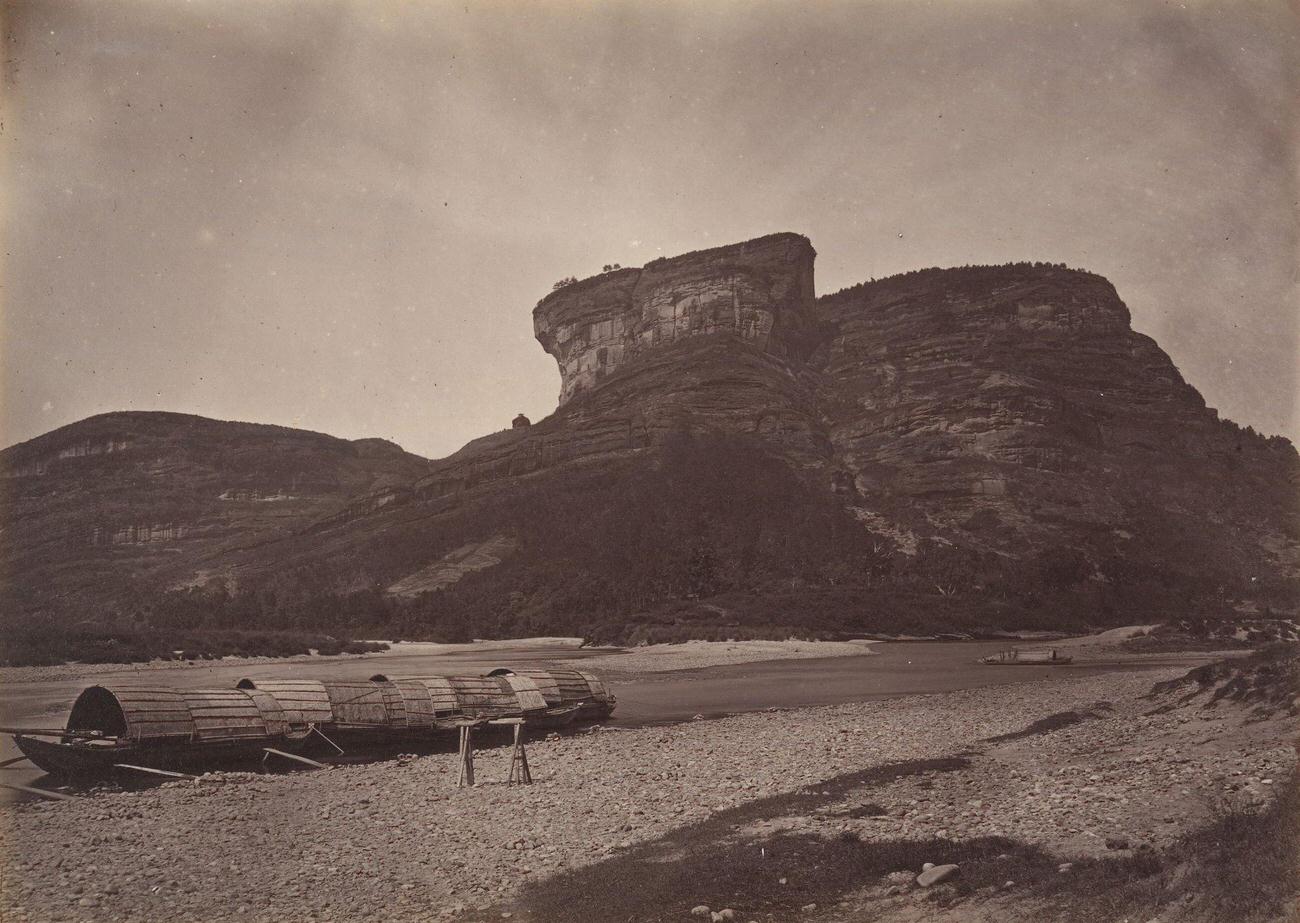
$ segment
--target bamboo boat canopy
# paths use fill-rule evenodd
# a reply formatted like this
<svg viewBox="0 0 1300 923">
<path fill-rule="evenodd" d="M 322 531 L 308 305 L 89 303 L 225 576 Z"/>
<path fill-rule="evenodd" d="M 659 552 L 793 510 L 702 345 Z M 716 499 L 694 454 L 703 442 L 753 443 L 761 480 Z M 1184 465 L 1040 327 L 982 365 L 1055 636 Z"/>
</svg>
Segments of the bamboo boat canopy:
<svg viewBox="0 0 1300 923">
<path fill-rule="evenodd" d="M 457 703 L 467 718 L 480 719 L 493 719 L 522 717 L 522 710 L 517 696 L 507 681 L 503 677 L 483 676 L 469 677 L 447 677 L 456 695 Z"/>
<path fill-rule="evenodd" d="M 312 680 L 255 680 L 246 678 L 239 681 L 237 689 L 262 691 L 272 696 L 280 705 L 290 723 L 296 727 L 312 724 L 320 725 L 330 722 L 333 716 L 331 700 L 323 682 Z"/>
<path fill-rule="evenodd" d="M 333 735 L 362 746 L 424 740 L 458 726 L 468 736 L 469 726 L 489 721 L 515 725 L 517 747 L 522 725 L 557 729 L 578 720 L 602 720 L 614 710 L 615 698 L 593 674 L 570 670 L 513 670 L 504 667 L 486 675 L 391 678 L 378 674 L 366 680 L 242 680 L 232 689 L 181 689 L 155 685 L 96 685 L 85 688 L 76 700 L 64 730 L 6 728 L 25 757 L 47 771 L 66 774 L 102 774 L 122 770 L 168 774 L 164 766 L 206 767 L 222 760 L 262 759 L 271 754 L 319 766 L 297 752 L 318 738 L 342 752 Z"/>
<path fill-rule="evenodd" d="M 524 716 L 525 711 L 515 690 L 505 678 L 496 676 L 426 677 L 392 680 L 381 673 L 363 681 L 269 681 L 244 679 L 239 682 L 239 689 L 261 691 L 277 699 L 291 721 L 305 720 L 324 729 L 360 730 L 372 728 L 398 730 L 441 727 L 461 720 L 489 720 Z"/>
<path fill-rule="evenodd" d="M 68 732 L 97 732 L 106 737 L 129 739 L 138 742 L 171 740 L 208 741 L 229 741 L 247 738 L 276 738 L 288 733 L 289 725 L 284 710 L 274 697 L 245 689 L 184 690 L 158 686 L 112 686 L 96 685 L 83 690 L 74 703 L 67 725 Z"/>
<path fill-rule="evenodd" d="M 533 678 L 515 673 L 507 673 L 498 677 L 507 683 L 513 691 L 525 718 L 546 711 L 548 704 L 537 683 Z"/>
<path fill-rule="evenodd" d="M 143 685 L 97 685 L 86 688 L 75 701 L 66 729 L 70 735 L 80 732 L 136 741 L 234 741 L 247 738 L 279 738 L 311 728 L 409 730 L 444 727 L 455 722 L 537 717 L 552 713 L 576 710 L 579 717 L 604 718 L 612 711 L 616 699 L 597 676 L 577 670 L 520 670 L 501 668 L 482 676 L 439 676 L 391 680 L 379 674 L 365 681 L 267 680 L 242 679 L 234 689 L 184 689 Z"/>
<path fill-rule="evenodd" d="M 491 671 L 490 676 L 502 677 L 513 684 L 526 680 L 531 682 L 543 698 L 547 708 L 556 709 L 579 707 L 581 717 L 606 718 L 613 710 L 616 698 L 596 675 L 584 671 L 561 669 L 544 670 L 540 669 L 515 670 L 508 667 L 501 667 Z"/>
</svg>

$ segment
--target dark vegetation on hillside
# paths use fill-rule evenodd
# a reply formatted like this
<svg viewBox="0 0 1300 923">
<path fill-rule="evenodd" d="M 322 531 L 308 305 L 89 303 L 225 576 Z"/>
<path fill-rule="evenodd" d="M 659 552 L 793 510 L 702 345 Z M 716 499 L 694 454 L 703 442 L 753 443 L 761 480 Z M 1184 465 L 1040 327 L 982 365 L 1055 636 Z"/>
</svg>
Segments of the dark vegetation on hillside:
<svg viewBox="0 0 1300 923">
<path fill-rule="evenodd" d="M 1273 612 L 1266 607 L 1257 619 L 1244 616 L 1229 620 L 1220 620 L 1205 618 L 1186 618 L 1157 625 L 1148 632 L 1125 641 L 1122 646 L 1127 650 L 1139 653 L 1155 653 L 1198 650 L 1215 651 L 1258 648 L 1267 645 L 1300 640 L 1300 624 L 1293 620 L 1272 618 Z"/>
<path fill-rule="evenodd" d="M 0 634 L 0 666 L 56 665 L 69 661 L 84 663 L 131 663 L 155 660 L 208 660 L 229 656 L 252 657 L 258 656 L 287 657 L 315 652 L 323 655 L 356 654 L 387 650 L 388 644 L 349 640 L 307 633 L 229 630 L 195 630 L 191 631 L 70 627 L 47 623 L 13 628 Z"/>
<path fill-rule="evenodd" d="M 890 538 L 867 531 L 834 494 L 801 478 L 753 436 L 681 433 L 666 439 L 657 464 L 606 471 L 590 478 L 542 480 L 451 510 L 422 545 L 384 534 L 358 551 L 357 572 L 375 571 L 388 559 L 399 575 L 419 565 L 410 555 L 445 551 L 504 532 L 517 536 L 517 551 L 504 562 L 413 600 L 388 597 L 381 582 L 354 590 L 337 570 L 286 569 L 257 586 L 227 589 L 218 582 L 206 587 L 123 598 L 83 617 L 123 635 L 121 642 L 135 653 L 188 647 L 200 634 L 254 627 L 266 631 L 449 641 L 541 635 L 581 635 L 593 643 L 632 644 L 703 639 L 960 634 L 980 635 L 1011 629 L 1069 630 L 1228 612 L 1244 588 L 1239 577 L 1199 560 L 1195 569 L 1176 569 L 1156 556 L 1146 559 L 1108 547 L 1043 549 L 1019 559 L 923 539 L 917 555 L 902 554 Z M 52 657 L 60 648 L 58 622 L 7 625 L 9 660 L 18 663 L 33 650 Z M 85 631 L 67 630 L 69 649 L 84 648 Z M 1286 585 L 1278 584 L 1278 605 L 1294 606 Z"/>
<path fill-rule="evenodd" d="M 868 288 L 876 289 L 889 285 L 909 285 L 916 283 L 944 288 L 959 285 L 984 293 L 1000 284 L 1024 281 L 1027 275 L 1050 276 L 1056 274 L 1075 276 L 1094 275 L 1085 270 L 1069 268 L 1066 264 L 1037 261 L 1021 261 L 1002 264 L 983 264 L 944 268 L 930 267 L 911 270 L 878 279 L 874 278 L 842 288 L 832 293 L 820 296 L 819 300 L 829 300 L 856 293 Z"/>
</svg>

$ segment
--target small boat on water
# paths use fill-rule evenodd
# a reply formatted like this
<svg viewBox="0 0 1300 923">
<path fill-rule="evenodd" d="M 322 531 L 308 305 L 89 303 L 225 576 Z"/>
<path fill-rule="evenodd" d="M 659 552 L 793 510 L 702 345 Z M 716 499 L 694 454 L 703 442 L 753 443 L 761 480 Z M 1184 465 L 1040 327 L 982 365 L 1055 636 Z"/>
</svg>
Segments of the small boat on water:
<svg viewBox="0 0 1300 923">
<path fill-rule="evenodd" d="M 980 662 L 989 665 L 1064 665 L 1072 663 L 1072 657 L 1061 655 L 1057 649 L 1011 649 L 981 658 Z"/>
</svg>

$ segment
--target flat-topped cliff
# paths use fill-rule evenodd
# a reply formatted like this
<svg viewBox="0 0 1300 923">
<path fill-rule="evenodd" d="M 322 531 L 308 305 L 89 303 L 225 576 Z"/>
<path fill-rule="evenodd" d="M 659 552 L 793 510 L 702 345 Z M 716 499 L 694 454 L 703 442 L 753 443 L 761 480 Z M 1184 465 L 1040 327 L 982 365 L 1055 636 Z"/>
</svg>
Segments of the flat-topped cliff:
<svg viewBox="0 0 1300 923">
<path fill-rule="evenodd" d="M 388 444 L 171 415 L 112 415 L 81 422 L 2 453 L 9 611 L 74 613 L 185 589 L 187 608 L 210 587 L 277 588 L 240 612 L 315 593 L 286 617 L 294 628 L 330 594 L 373 594 L 344 608 L 354 622 L 385 599 L 402 609 L 366 630 L 420 636 L 446 618 L 482 636 L 585 633 L 622 642 L 666 637 L 921 630 L 928 628 L 1069 627 L 1160 619 L 1193 611 L 1291 611 L 1300 567 L 1300 460 L 1291 444 L 1219 419 L 1153 340 L 1133 330 L 1121 295 L 1101 276 L 1044 263 L 916 271 L 815 297 L 811 242 L 788 233 L 666 259 L 564 285 L 541 300 L 532 314 L 537 338 L 560 366 L 563 393 L 554 414 L 476 439 L 448 458 L 425 463 Z"/>
<path fill-rule="evenodd" d="M 738 338 L 772 355 L 803 358 L 812 343 L 814 302 L 813 249 L 807 237 L 783 232 L 737 244 L 652 261 L 640 269 L 620 269 L 563 286 L 541 300 L 533 312 L 535 335 L 546 351 L 555 357 L 562 375 L 561 406 L 577 394 L 592 389 L 619 368 L 659 348 L 696 336 L 720 335 Z"/>
<path fill-rule="evenodd" d="M 1295 452 L 1283 439 L 1268 441 L 1220 419 L 1153 340 L 1131 329 L 1129 311 L 1112 285 L 1099 275 L 1047 264 L 921 271 L 857 286 L 817 301 L 827 335 L 811 363 L 824 377 L 823 414 L 846 496 L 866 521 L 904 526 L 917 535 L 1020 555 L 1047 546 L 1090 544 L 1096 556 L 1143 557 L 1137 542 L 1164 548 L 1178 534 L 1179 553 L 1214 567 L 1230 559 L 1296 563 Z M 1277 514 L 1260 514 L 1265 504 L 1276 504 Z"/>
</svg>

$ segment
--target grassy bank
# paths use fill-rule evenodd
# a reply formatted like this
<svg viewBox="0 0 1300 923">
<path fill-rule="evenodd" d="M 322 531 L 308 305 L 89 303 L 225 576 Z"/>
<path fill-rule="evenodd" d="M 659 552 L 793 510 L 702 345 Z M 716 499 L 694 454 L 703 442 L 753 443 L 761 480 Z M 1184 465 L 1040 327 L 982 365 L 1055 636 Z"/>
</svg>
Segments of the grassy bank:
<svg viewBox="0 0 1300 923">
<path fill-rule="evenodd" d="M 1174 620 L 1154 626 L 1150 631 L 1126 640 L 1122 646 L 1125 651 L 1136 653 L 1156 653 L 1260 648 L 1270 644 L 1293 642 L 1300 638 L 1300 628 L 1294 618 L 1259 618 L 1225 617 L 1220 619 L 1188 618 Z"/>
</svg>

